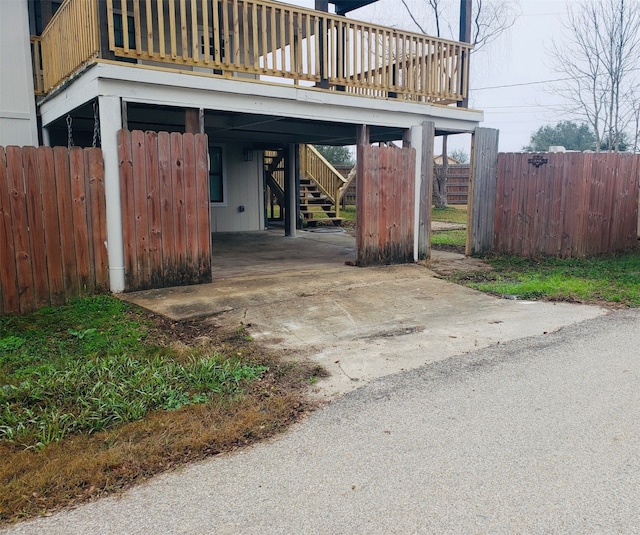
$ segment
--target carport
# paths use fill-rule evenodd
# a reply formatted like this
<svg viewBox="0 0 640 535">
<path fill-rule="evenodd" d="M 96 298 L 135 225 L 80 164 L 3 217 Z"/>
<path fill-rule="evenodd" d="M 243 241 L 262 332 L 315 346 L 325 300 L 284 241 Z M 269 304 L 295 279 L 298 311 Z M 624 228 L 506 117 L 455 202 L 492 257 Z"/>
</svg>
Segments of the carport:
<svg viewBox="0 0 640 535">
<path fill-rule="evenodd" d="M 346 262 L 353 264 L 355 260 L 355 238 L 339 227 L 320 227 L 318 228 L 298 231 L 296 239 L 283 239 L 281 229 L 271 229 L 266 231 L 243 233 L 215 233 L 212 240 L 214 254 L 212 266 L 213 279 L 218 280 L 248 276 L 263 276 L 271 274 L 292 272 L 305 273 L 344 266 Z"/>
<path fill-rule="evenodd" d="M 150 290 L 124 294 L 125 299 L 176 320 L 201 320 L 213 328 L 236 329 L 241 326 L 259 343 L 270 351 L 293 360 L 310 359 L 328 370 L 331 376 L 318 383 L 318 394 L 325 398 L 351 391 L 368 381 L 504 341 L 541 334 L 607 312 L 598 307 L 561 303 L 530 302 L 500 299 L 443 280 L 423 264 L 409 264 L 357 268 L 344 263 L 353 258 L 355 239 L 345 233 L 325 233 L 301 232 L 297 238 L 287 238 L 277 233 L 269 231 L 220 235 L 213 245 L 219 249 L 213 264 L 214 283 Z M 457 262 L 474 261 L 458 254 Z"/>
</svg>

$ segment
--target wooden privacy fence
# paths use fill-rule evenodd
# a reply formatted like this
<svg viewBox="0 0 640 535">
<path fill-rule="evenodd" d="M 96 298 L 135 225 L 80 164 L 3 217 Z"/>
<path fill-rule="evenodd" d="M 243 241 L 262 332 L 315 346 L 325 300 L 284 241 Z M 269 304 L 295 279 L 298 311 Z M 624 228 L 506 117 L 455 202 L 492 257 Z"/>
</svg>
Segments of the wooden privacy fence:
<svg viewBox="0 0 640 535">
<path fill-rule="evenodd" d="M 108 273 L 103 163 L 101 150 L 58 147 L 11 147 L 0 147 L 0 314 L 29 312 L 44 306 L 64 304 L 69 298 L 108 289 Z"/>
<path fill-rule="evenodd" d="M 618 251 L 631 247 L 637 241 L 638 194 L 640 166 L 640 156 L 629 154 L 599 153 L 561 153 L 555 154 L 505 153 L 498 156 L 497 188 L 494 230 L 494 248 L 497 252 L 527 256 L 542 254 L 565 257 L 578 257 Z"/>
<path fill-rule="evenodd" d="M 380 147 L 359 144 L 357 157 L 358 175 L 356 225 L 356 264 L 362 266 L 396 263 L 414 262 L 414 234 L 415 162 L 416 152 L 414 148 Z"/>
<path fill-rule="evenodd" d="M 207 135 L 119 130 L 117 135 L 119 158 L 125 267 L 125 285 L 127 291 L 211 282 L 211 238 L 209 208 L 208 144 Z"/>
<path fill-rule="evenodd" d="M 446 179 L 447 187 L 447 203 L 450 205 L 466 205 L 468 202 L 469 178 L 470 174 L 470 164 L 461 164 L 459 165 L 448 165 Z M 444 167 L 441 165 L 434 165 L 434 188 L 435 186 L 435 181 L 440 179 L 444 172 Z"/>
</svg>

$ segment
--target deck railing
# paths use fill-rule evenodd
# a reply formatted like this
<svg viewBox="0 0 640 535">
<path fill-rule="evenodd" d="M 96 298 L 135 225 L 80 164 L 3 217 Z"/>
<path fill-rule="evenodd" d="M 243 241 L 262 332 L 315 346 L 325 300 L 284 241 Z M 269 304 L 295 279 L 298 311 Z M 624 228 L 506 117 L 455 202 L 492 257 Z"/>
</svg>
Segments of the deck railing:
<svg viewBox="0 0 640 535">
<path fill-rule="evenodd" d="M 102 39 L 108 38 L 108 50 L 103 50 L 103 57 L 178 67 L 183 70 L 192 69 L 217 75 L 243 75 L 264 80 L 310 86 L 368 96 L 450 104 L 461 101 L 467 96 L 468 60 L 470 45 L 357 21 L 343 17 L 268 0 L 106 0 Z M 86 60 L 98 54 L 98 32 L 95 0 L 66 0 L 43 34 L 42 41 L 46 91 L 70 74 Z"/>
<path fill-rule="evenodd" d="M 44 92 L 48 92 L 75 72 L 85 63 L 98 56 L 99 50 L 99 40 L 97 10 L 97 2 L 89 0 L 67 0 L 62 4 L 40 36 Z"/>
<path fill-rule="evenodd" d="M 44 82 L 42 64 L 42 56 L 41 39 L 35 36 L 31 36 L 31 54 L 33 74 L 34 91 L 36 95 L 44 95 Z"/>
</svg>

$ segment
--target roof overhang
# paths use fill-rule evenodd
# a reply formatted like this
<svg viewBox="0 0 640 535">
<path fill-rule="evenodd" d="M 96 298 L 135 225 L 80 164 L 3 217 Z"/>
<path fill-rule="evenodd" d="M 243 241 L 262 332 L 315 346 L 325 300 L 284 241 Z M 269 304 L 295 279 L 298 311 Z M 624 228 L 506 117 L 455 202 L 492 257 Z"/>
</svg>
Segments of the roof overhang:
<svg viewBox="0 0 640 535">
<path fill-rule="evenodd" d="M 379 0 L 330 0 L 330 3 L 334 4 L 337 15 L 344 15 L 349 12 L 354 10 L 374 3 Z"/>
</svg>

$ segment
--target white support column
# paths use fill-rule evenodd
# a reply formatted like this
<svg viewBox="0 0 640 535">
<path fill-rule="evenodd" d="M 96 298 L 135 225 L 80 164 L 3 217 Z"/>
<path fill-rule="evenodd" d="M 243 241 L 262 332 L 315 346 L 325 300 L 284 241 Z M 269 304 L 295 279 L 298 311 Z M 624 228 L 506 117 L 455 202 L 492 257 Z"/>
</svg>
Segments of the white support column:
<svg viewBox="0 0 640 535">
<path fill-rule="evenodd" d="M 297 217 L 298 217 L 297 210 L 296 165 L 295 166 L 296 156 L 296 145 L 292 143 L 287 145 L 287 149 L 285 169 L 285 192 L 286 212 L 287 216 L 286 221 L 285 236 L 296 237 Z"/>
<path fill-rule="evenodd" d="M 42 127 L 41 131 L 42 133 L 43 146 L 51 146 L 49 129 L 46 127 Z"/>
<path fill-rule="evenodd" d="M 98 96 L 101 141 L 104 163 L 107 235 L 107 244 L 110 286 L 111 291 L 115 293 L 123 292 L 125 288 L 124 257 L 119 172 L 117 137 L 117 131 L 122 128 L 121 104 L 119 96 Z"/>
<path fill-rule="evenodd" d="M 416 153 L 415 164 L 414 206 L 414 260 L 416 263 L 419 259 L 419 237 L 420 221 L 421 191 L 422 169 L 422 149 L 423 129 L 422 125 L 411 126 L 410 133 L 410 141 L 411 147 L 415 149 Z"/>
</svg>

